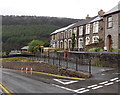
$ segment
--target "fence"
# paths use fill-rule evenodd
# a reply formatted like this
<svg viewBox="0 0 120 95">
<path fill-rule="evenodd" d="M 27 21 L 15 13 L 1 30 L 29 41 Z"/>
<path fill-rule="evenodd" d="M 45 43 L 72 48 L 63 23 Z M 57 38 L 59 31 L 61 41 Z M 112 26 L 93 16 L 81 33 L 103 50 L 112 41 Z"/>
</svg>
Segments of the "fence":
<svg viewBox="0 0 120 95">
<path fill-rule="evenodd" d="M 53 65 L 57 65 L 61 67 L 63 67 L 67 69 L 73 69 L 77 71 L 79 71 L 86 72 L 91 74 L 91 58 L 89 56 L 86 58 L 84 58 L 84 56 L 80 54 L 78 55 L 76 54 L 73 58 L 70 53 L 69 55 L 66 53 L 62 52 L 58 52 L 50 51 L 52 52 L 48 52 L 43 54 L 38 53 L 34 55 L 36 56 L 30 57 L 28 57 L 35 60 L 44 61 L 47 63 L 52 63 Z"/>
</svg>

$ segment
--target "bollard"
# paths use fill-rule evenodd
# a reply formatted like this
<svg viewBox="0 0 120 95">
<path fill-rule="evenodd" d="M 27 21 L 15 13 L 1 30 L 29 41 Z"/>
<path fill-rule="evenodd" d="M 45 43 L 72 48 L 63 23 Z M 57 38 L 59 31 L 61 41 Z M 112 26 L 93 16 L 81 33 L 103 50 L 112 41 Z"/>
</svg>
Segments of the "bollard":
<svg viewBox="0 0 120 95">
<path fill-rule="evenodd" d="M 23 71 L 23 67 L 22 66 L 21 71 Z"/>
<path fill-rule="evenodd" d="M 28 71 L 28 68 L 26 66 L 26 71 Z"/>
<path fill-rule="evenodd" d="M 30 71 L 34 70 L 32 69 L 31 67 Z"/>
</svg>

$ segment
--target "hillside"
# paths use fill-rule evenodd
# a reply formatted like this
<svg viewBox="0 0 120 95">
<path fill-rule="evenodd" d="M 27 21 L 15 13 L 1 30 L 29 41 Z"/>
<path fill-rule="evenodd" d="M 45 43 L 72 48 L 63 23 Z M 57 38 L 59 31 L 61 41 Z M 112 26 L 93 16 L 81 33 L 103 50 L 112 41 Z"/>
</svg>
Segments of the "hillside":
<svg viewBox="0 0 120 95">
<path fill-rule="evenodd" d="M 28 16 L 3 16 L 2 21 L 3 19 L 2 24 L 3 24 L 2 29 L 2 37 L 3 45 L 2 43 L 3 49 L 3 51 L 7 51 L 9 52 L 11 50 L 15 49 L 19 49 L 24 46 L 28 44 L 28 42 L 32 41 L 33 40 L 49 41 L 50 39 L 50 33 L 54 31 L 55 30 L 68 25 L 77 21 L 79 20 L 77 19 L 64 18 L 50 17 L 44 17 Z"/>
</svg>

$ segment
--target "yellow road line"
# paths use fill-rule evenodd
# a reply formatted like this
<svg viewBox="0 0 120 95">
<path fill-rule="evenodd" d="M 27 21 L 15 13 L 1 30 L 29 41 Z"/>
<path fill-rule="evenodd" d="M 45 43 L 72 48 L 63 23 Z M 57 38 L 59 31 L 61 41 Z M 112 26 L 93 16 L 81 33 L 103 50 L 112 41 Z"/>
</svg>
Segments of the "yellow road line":
<svg viewBox="0 0 120 95">
<path fill-rule="evenodd" d="M 47 75 L 57 77 L 70 79 L 81 80 L 85 80 L 85 78 L 81 78 L 71 77 L 63 76 L 52 74 L 41 72 L 32 71 L 33 73 L 37 73 Z"/>
<path fill-rule="evenodd" d="M 13 91 L 8 88 L 8 86 L 3 83 L 0 82 L 1 85 L 5 87 L 5 88 L 9 90 L 10 93 L 15 93 Z"/>
<path fill-rule="evenodd" d="M 6 88 L 1 85 L 3 84 L 0 84 L 0 87 L 9 95 L 13 95 L 11 94 L 10 93 Z"/>
</svg>

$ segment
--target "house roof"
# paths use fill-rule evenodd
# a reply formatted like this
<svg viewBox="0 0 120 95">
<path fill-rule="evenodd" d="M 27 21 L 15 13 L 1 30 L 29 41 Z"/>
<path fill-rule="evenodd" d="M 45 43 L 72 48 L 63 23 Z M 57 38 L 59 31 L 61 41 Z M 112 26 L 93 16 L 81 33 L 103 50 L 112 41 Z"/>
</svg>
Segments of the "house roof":
<svg viewBox="0 0 120 95">
<path fill-rule="evenodd" d="M 20 49 L 28 49 L 29 47 L 30 46 L 25 46 Z"/>
<path fill-rule="evenodd" d="M 59 32 L 61 32 L 65 30 L 74 25 L 75 24 L 71 24 L 66 27 L 61 28 L 57 30 L 56 30 L 49 35 L 55 34 Z"/>
<path fill-rule="evenodd" d="M 81 20 L 76 23 L 72 26 L 69 28 L 72 28 L 83 25 L 87 24 L 91 21 L 96 18 L 96 16 L 88 19 Z"/>
<path fill-rule="evenodd" d="M 120 11 L 120 3 L 114 7 L 110 10 L 106 12 L 105 13 L 103 16 L 110 14 L 115 12 Z"/>
<path fill-rule="evenodd" d="M 89 22 L 90 23 L 102 20 L 104 18 L 102 17 L 98 15 L 98 16 Z"/>
</svg>

